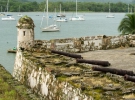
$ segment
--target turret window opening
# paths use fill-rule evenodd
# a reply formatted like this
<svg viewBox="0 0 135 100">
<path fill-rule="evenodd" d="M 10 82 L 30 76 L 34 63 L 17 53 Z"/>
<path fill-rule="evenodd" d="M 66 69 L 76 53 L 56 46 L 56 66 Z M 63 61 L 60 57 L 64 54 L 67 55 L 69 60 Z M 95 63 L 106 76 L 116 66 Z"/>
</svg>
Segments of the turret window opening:
<svg viewBox="0 0 135 100">
<path fill-rule="evenodd" d="M 23 36 L 25 36 L 25 31 L 23 31 Z"/>
</svg>

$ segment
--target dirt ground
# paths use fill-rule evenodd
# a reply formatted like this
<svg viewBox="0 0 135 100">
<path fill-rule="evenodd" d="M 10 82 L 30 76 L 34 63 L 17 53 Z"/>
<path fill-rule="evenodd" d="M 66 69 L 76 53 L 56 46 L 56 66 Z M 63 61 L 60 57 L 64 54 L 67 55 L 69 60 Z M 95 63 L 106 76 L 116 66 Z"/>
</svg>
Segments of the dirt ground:
<svg viewBox="0 0 135 100">
<path fill-rule="evenodd" d="M 92 60 L 97 60 L 108 61 L 111 65 L 108 67 L 113 68 L 114 68 L 126 70 L 130 70 L 135 72 L 135 47 L 131 47 L 133 48 L 122 48 L 107 50 L 100 50 L 85 52 L 86 53 L 81 53 L 81 54 L 83 58 L 83 59 Z"/>
</svg>

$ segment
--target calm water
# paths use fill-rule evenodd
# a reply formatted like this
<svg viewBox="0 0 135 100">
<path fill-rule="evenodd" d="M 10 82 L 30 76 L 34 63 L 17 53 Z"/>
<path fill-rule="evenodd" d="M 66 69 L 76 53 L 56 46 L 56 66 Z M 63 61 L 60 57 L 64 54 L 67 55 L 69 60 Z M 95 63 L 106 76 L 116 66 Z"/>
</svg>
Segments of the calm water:
<svg viewBox="0 0 135 100">
<path fill-rule="evenodd" d="M 61 29 L 60 32 L 48 32 L 50 33 L 41 32 L 40 27 L 43 13 L 39 13 L 41 12 L 37 13 L 22 13 L 23 15 L 27 15 L 33 19 L 36 27 L 35 28 L 35 39 L 48 40 L 57 38 L 61 38 L 80 37 L 90 36 L 101 35 L 119 35 L 119 33 L 117 30 L 119 24 L 122 18 L 124 17 L 125 13 L 117 13 L 115 14 L 115 18 L 106 18 L 107 13 L 77 13 L 84 16 L 86 20 L 84 21 L 74 21 L 62 22 L 58 22 L 57 25 L 59 25 Z M 11 48 L 16 47 L 17 43 L 17 35 L 16 37 L 17 32 L 16 25 L 19 18 L 17 15 L 19 13 L 10 13 L 18 20 L 14 21 L 1 21 L 1 18 L 0 21 L 0 64 L 2 64 L 11 74 L 13 71 L 14 62 L 15 58 L 15 54 L 9 53 L 7 53 L 7 50 Z M 74 13 L 67 13 L 67 18 L 70 18 L 73 14 Z M 41 26 L 45 26 L 45 21 L 44 19 L 44 24 Z M 49 22 L 52 23 L 54 23 L 50 20 Z M 53 15 L 53 13 L 50 13 L 50 15 Z M 35 16 L 38 15 L 40 16 Z"/>
</svg>

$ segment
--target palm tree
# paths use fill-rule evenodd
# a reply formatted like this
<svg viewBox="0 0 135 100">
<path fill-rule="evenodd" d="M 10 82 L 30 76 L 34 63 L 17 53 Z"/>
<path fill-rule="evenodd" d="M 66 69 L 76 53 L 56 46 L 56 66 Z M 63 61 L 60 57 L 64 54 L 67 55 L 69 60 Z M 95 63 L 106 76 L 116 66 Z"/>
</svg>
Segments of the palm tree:
<svg viewBox="0 0 135 100">
<path fill-rule="evenodd" d="M 135 13 L 131 13 L 133 14 L 126 14 L 124 18 L 122 20 L 119 26 L 118 27 L 118 31 L 122 33 L 122 35 L 131 34 L 135 34 Z"/>
</svg>

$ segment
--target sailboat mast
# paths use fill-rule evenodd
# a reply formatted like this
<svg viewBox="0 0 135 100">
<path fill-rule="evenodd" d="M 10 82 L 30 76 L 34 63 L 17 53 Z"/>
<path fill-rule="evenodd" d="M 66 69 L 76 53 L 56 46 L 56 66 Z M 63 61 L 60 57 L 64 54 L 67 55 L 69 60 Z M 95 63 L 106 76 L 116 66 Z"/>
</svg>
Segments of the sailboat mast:
<svg viewBox="0 0 135 100">
<path fill-rule="evenodd" d="M 55 9 L 55 14 L 54 19 L 56 25 L 56 7 Z"/>
<path fill-rule="evenodd" d="M 128 14 L 129 12 L 129 3 L 128 5 Z"/>
<path fill-rule="evenodd" d="M 2 5 L 1 7 L 1 13 L 2 11 Z"/>
<path fill-rule="evenodd" d="M 8 0 L 7 5 L 7 14 L 8 12 L 8 8 L 9 0 Z"/>
<path fill-rule="evenodd" d="M 48 0 L 46 0 L 47 10 L 46 16 L 47 22 L 47 27 L 48 25 Z"/>
<path fill-rule="evenodd" d="M 20 11 L 20 4 L 19 6 L 19 13 Z"/>
<path fill-rule="evenodd" d="M 76 17 L 77 15 L 77 0 L 76 1 Z"/>
<path fill-rule="evenodd" d="M 109 14 L 110 12 L 110 2 L 109 4 Z"/>
<path fill-rule="evenodd" d="M 61 13 L 61 3 L 60 5 L 60 15 Z"/>
</svg>

